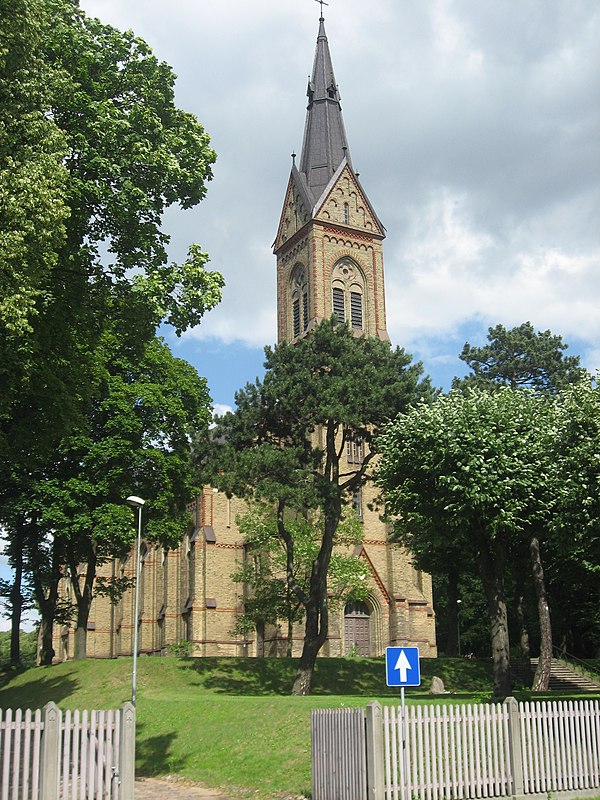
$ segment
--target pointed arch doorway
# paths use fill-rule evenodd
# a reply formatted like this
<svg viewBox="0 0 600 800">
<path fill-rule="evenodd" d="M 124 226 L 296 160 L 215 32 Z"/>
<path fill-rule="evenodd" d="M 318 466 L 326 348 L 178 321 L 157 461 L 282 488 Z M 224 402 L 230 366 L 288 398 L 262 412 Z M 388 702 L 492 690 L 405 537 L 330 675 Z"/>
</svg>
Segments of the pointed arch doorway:
<svg viewBox="0 0 600 800">
<path fill-rule="evenodd" d="M 355 601 L 346 604 L 344 612 L 345 653 L 348 654 L 352 653 L 364 657 L 370 657 L 371 651 L 370 611 L 367 605 L 361 601 Z"/>
</svg>

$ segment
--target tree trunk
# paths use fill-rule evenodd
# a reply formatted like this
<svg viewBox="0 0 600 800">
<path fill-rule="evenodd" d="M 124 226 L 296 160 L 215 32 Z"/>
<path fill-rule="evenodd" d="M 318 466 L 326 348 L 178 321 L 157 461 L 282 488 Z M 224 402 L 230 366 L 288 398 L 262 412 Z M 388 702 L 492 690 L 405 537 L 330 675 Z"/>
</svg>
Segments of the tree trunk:
<svg viewBox="0 0 600 800">
<path fill-rule="evenodd" d="M 505 595 L 504 580 L 505 548 L 503 543 L 496 540 L 490 543 L 485 541 L 480 550 L 478 559 L 490 618 L 493 667 L 493 700 L 502 700 L 510 695 L 511 686 L 510 681 L 510 651 L 507 612 Z"/>
<path fill-rule="evenodd" d="M 39 549 L 40 537 L 36 525 L 32 523 L 28 531 L 28 559 L 30 565 L 35 598 L 41 618 L 40 631 L 40 648 L 38 658 L 40 665 L 52 665 L 55 654 L 52 642 L 53 634 L 53 629 L 58 599 L 58 587 L 61 576 L 61 542 L 58 536 L 54 538 L 49 552 Z"/>
<path fill-rule="evenodd" d="M 97 562 L 96 546 L 93 540 L 87 556 L 85 576 L 82 587 L 80 583 L 80 577 L 74 553 L 70 548 L 68 558 L 71 581 L 77 603 L 77 617 L 74 641 L 74 660 L 84 660 L 87 655 L 87 629 L 91 605 L 93 597 L 93 586 L 96 574 Z"/>
<path fill-rule="evenodd" d="M 524 596 L 519 592 L 516 614 L 519 626 L 520 656 L 521 676 L 525 684 L 529 685 L 531 681 L 531 657 L 529 633 L 524 613 Z"/>
<path fill-rule="evenodd" d="M 308 602 L 303 602 L 306 613 L 305 637 L 299 667 L 292 690 L 293 695 L 306 695 L 310 693 L 315 663 L 319 651 L 328 637 L 328 613 L 327 578 L 335 536 L 341 516 L 341 493 L 339 489 L 339 456 L 336 449 L 336 441 L 337 425 L 330 419 L 326 426 L 326 457 L 323 477 L 330 488 L 324 499 L 323 507 L 324 517 L 321 544 L 317 557 L 313 560 Z"/>
<path fill-rule="evenodd" d="M 447 656 L 455 656 L 460 655 L 459 646 L 459 632 L 458 571 L 455 569 L 450 569 L 447 576 L 447 629 L 446 650 Z"/>
<path fill-rule="evenodd" d="M 539 541 L 537 537 L 533 536 L 530 542 L 530 552 L 533 576 L 537 599 L 540 635 L 540 651 L 538 663 L 532 686 L 532 691 L 547 692 L 549 687 L 552 657 L 552 635 L 550 615 L 546 591 L 543 568 L 541 558 Z"/>
<path fill-rule="evenodd" d="M 74 660 L 82 660 L 86 658 L 87 648 L 87 627 L 89 615 L 89 605 L 78 604 L 76 627 L 74 637 L 74 645 L 73 656 Z"/>
<path fill-rule="evenodd" d="M 18 521 L 15 532 L 16 536 L 15 548 L 13 550 L 12 564 L 14 572 L 13 582 L 10 594 L 11 616 L 10 659 L 11 666 L 18 667 L 21 665 L 20 653 L 20 629 L 23 605 L 22 588 L 23 564 L 23 534 L 22 523 Z"/>
<path fill-rule="evenodd" d="M 46 618 L 42 613 L 42 617 L 40 627 L 40 644 L 39 663 L 43 666 L 48 666 L 52 665 L 55 653 L 52 642 L 53 636 L 53 616 L 46 615 Z"/>
<path fill-rule="evenodd" d="M 310 585 L 310 602 L 305 606 L 306 614 L 306 621 L 304 642 L 298 671 L 292 690 L 292 695 L 305 695 L 310 694 L 313 673 L 318 653 L 328 637 L 328 620 L 327 576 L 333 545 L 333 539 L 341 511 L 341 504 L 334 504 L 334 510 L 331 516 L 325 518 L 323 539 L 319 553 L 313 564 Z"/>
<path fill-rule="evenodd" d="M 319 611 L 315 608 L 307 609 L 305 634 L 302 653 L 298 670 L 293 686 L 292 691 L 292 695 L 306 695 L 310 694 L 314 669 L 318 652 L 327 637 L 327 632 L 326 628 L 323 637 L 323 622 L 319 627 Z"/>
<path fill-rule="evenodd" d="M 518 598 L 516 612 L 519 629 L 521 676 L 526 685 L 530 685 L 531 681 L 531 657 L 529 631 L 525 611 L 525 601 L 523 589 L 523 577 L 521 572 L 517 570 L 517 592 Z"/>
</svg>

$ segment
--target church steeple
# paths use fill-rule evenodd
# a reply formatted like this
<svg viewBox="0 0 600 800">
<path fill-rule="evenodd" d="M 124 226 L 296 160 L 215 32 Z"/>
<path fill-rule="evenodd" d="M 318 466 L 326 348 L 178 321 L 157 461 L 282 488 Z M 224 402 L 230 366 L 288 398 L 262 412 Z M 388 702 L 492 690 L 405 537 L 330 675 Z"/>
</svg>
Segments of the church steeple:
<svg viewBox="0 0 600 800">
<path fill-rule="evenodd" d="M 321 16 L 312 73 L 307 88 L 308 103 L 304 135 L 299 170 L 304 178 L 314 204 L 318 201 L 333 175 L 344 159 L 352 167 L 342 115 L 339 90 L 335 78 L 323 17 Z"/>
<path fill-rule="evenodd" d="M 342 115 L 340 100 L 323 20 L 321 16 L 312 73 L 309 79 L 308 103 L 302 148 L 298 167 L 294 157 L 274 248 L 277 258 L 278 280 L 278 340 L 293 341 L 304 335 L 316 324 L 335 315 L 340 323 L 348 324 L 357 335 L 376 336 L 387 340 L 385 313 L 382 242 L 385 231 L 365 193 L 352 166 Z"/>
</svg>

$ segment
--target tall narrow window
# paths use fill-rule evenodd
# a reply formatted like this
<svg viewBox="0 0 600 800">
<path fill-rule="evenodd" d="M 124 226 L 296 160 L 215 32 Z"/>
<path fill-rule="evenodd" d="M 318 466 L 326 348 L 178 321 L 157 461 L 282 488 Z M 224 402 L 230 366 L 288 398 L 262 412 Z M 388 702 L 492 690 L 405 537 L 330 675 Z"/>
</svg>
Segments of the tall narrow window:
<svg viewBox="0 0 600 800">
<path fill-rule="evenodd" d="M 343 209 L 344 217 L 344 222 L 345 224 L 349 224 L 349 205 L 348 203 L 344 203 Z"/>
<path fill-rule="evenodd" d="M 351 324 L 354 329 L 362 329 L 363 325 L 362 300 L 362 295 L 358 292 L 353 291 L 350 293 L 351 317 Z"/>
<path fill-rule="evenodd" d="M 354 514 L 357 519 L 362 520 L 363 516 L 362 499 L 362 488 L 358 488 L 355 492 L 353 496 L 352 502 L 353 510 Z"/>
<path fill-rule="evenodd" d="M 293 338 L 296 338 L 308 329 L 309 319 L 308 289 L 305 269 L 302 264 L 296 264 L 292 273 L 291 280 L 290 294 L 291 304 L 291 330 Z"/>
<path fill-rule="evenodd" d="M 333 312 L 336 317 L 338 322 L 342 323 L 346 321 L 345 306 L 345 302 L 344 289 L 337 287 L 333 287 L 332 291 L 333 303 Z"/>
</svg>

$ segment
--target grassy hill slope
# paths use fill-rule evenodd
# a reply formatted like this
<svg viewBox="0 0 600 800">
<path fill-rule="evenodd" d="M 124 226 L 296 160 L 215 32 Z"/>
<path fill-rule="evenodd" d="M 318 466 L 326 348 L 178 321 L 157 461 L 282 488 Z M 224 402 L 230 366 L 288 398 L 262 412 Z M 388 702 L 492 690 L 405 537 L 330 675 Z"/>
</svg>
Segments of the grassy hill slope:
<svg viewBox="0 0 600 800">
<path fill-rule="evenodd" d="M 144 777 L 173 774 L 228 791 L 230 795 L 264 797 L 280 792 L 297 795 L 310 793 L 310 711 L 314 708 L 366 705 L 372 698 L 388 704 L 399 702 L 399 691 L 385 687 L 384 659 L 319 659 L 312 694 L 309 698 L 288 696 L 297 662 L 285 659 L 197 659 L 167 657 L 138 659 L 137 774 Z M 51 667 L 30 669 L 18 675 L 4 674 L 0 679 L 0 708 L 37 708 L 52 700 L 62 708 L 114 708 L 131 698 L 131 659 L 98 661 L 68 662 Z M 441 677 L 450 693 L 436 702 L 475 702 L 488 700 L 492 686 L 488 665 L 474 661 L 442 658 L 421 661 L 423 687 L 406 690 L 407 702 L 433 702 L 428 692 L 433 673 Z"/>
</svg>

